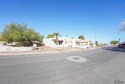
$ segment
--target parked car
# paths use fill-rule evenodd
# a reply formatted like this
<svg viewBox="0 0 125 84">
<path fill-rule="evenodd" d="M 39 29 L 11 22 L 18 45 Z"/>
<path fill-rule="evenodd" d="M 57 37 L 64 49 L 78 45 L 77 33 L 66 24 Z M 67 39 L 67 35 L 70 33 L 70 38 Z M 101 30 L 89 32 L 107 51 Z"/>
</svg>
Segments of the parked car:
<svg viewBox="0 0 125 84">
<path fill-rule="evenodd" d="M 123 44 L 122 43 L 121 48 L 125 48 L 125 44 Z"/>
</svg>

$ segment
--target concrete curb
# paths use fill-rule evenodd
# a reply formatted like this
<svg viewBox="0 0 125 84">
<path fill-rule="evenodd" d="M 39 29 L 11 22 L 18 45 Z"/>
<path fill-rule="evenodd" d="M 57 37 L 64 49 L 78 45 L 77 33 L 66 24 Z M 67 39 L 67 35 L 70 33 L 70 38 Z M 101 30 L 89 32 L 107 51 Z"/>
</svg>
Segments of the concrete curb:
<svg viewBox="0 0 125 84">
<path fill-rule="evenodd" d="M 5 52 L 7 53 L 3 52 L 5 53 L 0 53 L 0 56 L 11 55 L 26 55 L 39 54 L 52 53 L 58 53 L 58 51 L 53 51 L 55 52 Z"/>
<path fill-rule="evenodd" d="M 31 52 L 33 51 L 25 52 L 0 52 L 0 56 L 11 55 L 26 55 L 39 54 L 45 54 L 49 53 L 47 54 L 52 53 L 56 53 L 69 52 L 78 51 L 82 51 L 80 50 L 68 50 L 66 51 L 46 51 L 42 52 L 36 51 Z"/>
<path fill-rule="evenodd" d="M 62 50 L 58 51 L 59 50 L 51 51 L 29 51 L 25 52 L 27 51 L 23 52 L 0 52 L 0 56 L 5 56 L 8 55 L 6 56 L 11 55 L 26 55 L 39 54 L 47 54 L 48 52 L 48 54 L 52 53 L 56 53 L 69 52 L 79 51 L 86 50 L 92 50 L 90 49 L 73 49 L 71 50 L 64 50 L 60 51 Z M 94 49 L 96 49 L 95 47 Z"/>
</svg>

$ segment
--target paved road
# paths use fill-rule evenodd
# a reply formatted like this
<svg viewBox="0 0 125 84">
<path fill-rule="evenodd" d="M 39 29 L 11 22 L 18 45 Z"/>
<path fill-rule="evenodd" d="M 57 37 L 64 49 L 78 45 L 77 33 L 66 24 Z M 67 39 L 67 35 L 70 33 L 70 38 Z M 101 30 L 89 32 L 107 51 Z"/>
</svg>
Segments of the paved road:
<svg viewBox="0 0 125 84">
<path fill-rule="evenodd" d="M 88 50 L 73 52 L 46 54 L 37 55 L 11 56 L 0 56 L 0 84 L 123 84 L 123 83 L 125 80 L 125 51 L 119 48 L 107 47 L 108 48 L 96 49 Z M 85 58 L 86 58 L 86 62 L 75 62 L 67 60 L 66 58 L 70 56 L 79 56 Z"/>
</svg>

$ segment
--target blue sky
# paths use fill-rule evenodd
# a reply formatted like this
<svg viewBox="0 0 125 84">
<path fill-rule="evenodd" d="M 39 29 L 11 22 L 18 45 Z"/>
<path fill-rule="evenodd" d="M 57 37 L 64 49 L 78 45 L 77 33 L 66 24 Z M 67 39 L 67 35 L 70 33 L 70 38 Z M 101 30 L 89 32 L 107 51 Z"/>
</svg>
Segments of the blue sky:
<svg viewBox="0 0 125 84">
<path fill-rule="evenodd" d="M 49 34 L 55 32 L 60 32 L 61 35 L 64 36 L 68 35 L 70 37 L 78 38 L 79 35 L 84 35 L 86 39 L 91 39 L 94 43 L 95 38 L 95 34 L 96 36 L 97 41 L 101 42 L 105 42 L 107 43 L 111 41 L 112 40 L 118 40 L 119 38 L 123 41 L 125 41 L 125 32 L 118 33 L 117 27 L 118 28 L 121 21 L 125 20 L 125 0 L 0 0 L 0 32 L 2 31 L 5 25 L 12 23 L 25 23 L 29 25 L 29 27 L 33 27 L 37 31 L 43 35 L 47 36 Z"/>
</svg>

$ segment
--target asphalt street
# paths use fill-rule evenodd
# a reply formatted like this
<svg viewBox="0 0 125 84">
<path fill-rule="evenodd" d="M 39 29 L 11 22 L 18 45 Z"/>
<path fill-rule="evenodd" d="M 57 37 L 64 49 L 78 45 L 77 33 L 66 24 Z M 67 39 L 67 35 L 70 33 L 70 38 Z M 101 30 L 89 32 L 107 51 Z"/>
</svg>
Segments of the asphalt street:
<svg viewBox="0 0 125 84">
<path fill-rule="evenodd" d="M 69 52 L 43 54 L 28 55 L 0 56 L 0 84 L 125 84 L 125 50 L 123 49 L 118 48 L 114 47 L 107 47 L 103 48 L 95 49 L 79 51 Z M 72 61 L 66 58 L 74 56 L 75 57 L 74 60 L 78 60 L 76 61 Z M 82 62 L 83 61 L 78 61 L 82 58 L 86 59 L 86 61 Z M 79 57 L 81 58 L 77 58 L 77 56 Z"/>
</svg>

